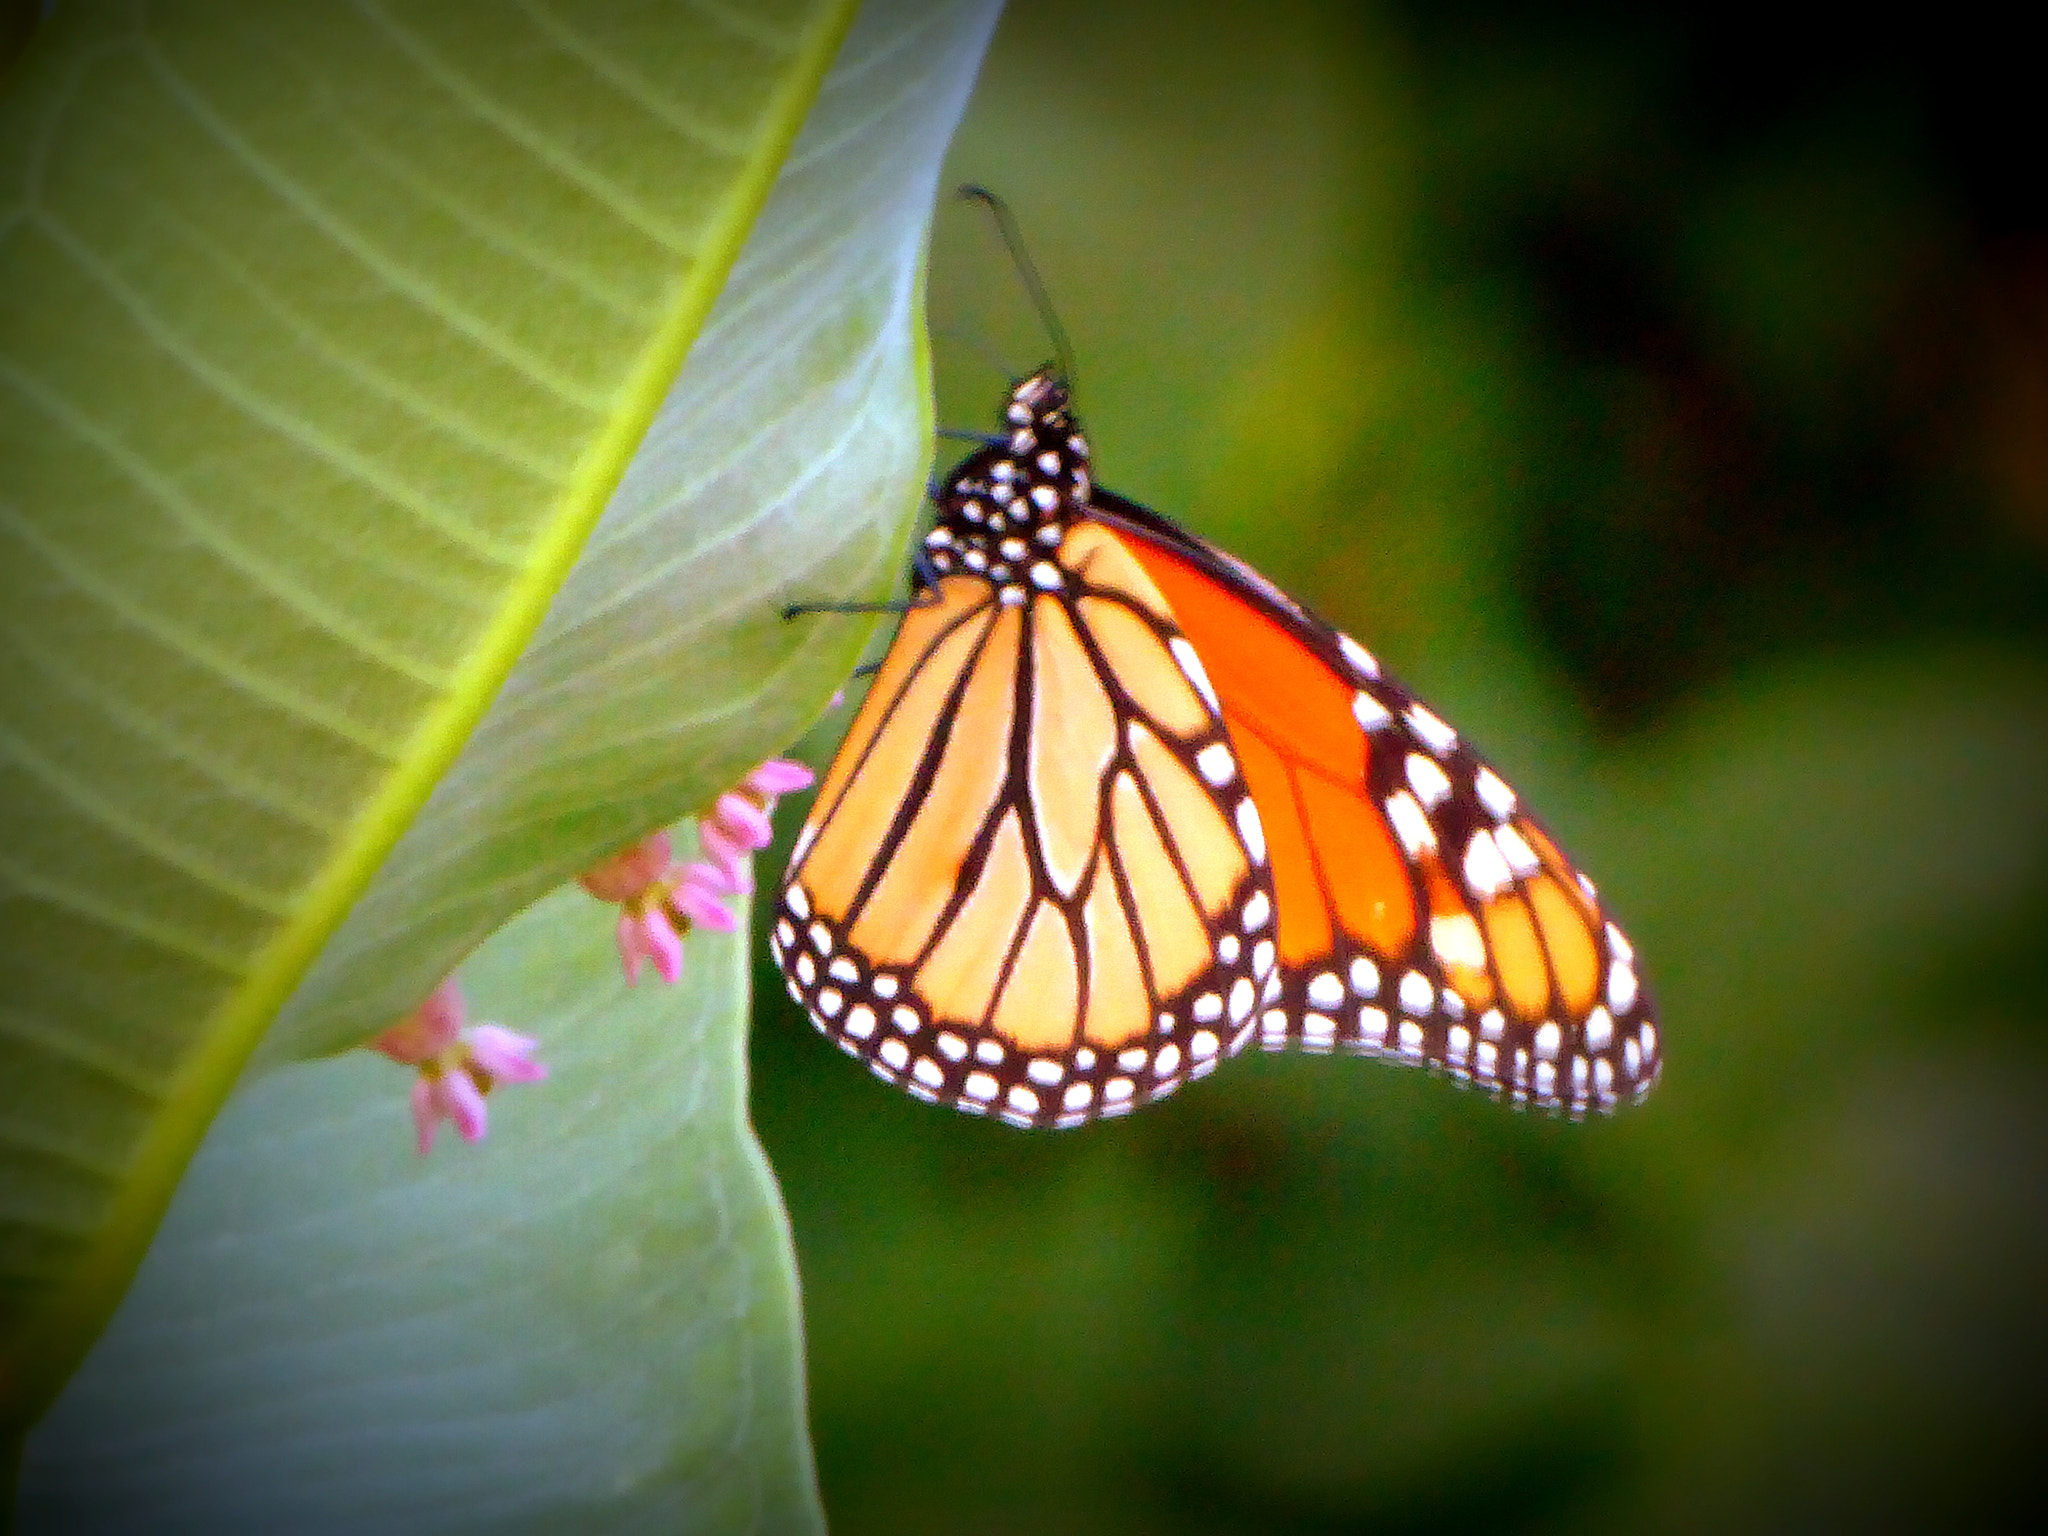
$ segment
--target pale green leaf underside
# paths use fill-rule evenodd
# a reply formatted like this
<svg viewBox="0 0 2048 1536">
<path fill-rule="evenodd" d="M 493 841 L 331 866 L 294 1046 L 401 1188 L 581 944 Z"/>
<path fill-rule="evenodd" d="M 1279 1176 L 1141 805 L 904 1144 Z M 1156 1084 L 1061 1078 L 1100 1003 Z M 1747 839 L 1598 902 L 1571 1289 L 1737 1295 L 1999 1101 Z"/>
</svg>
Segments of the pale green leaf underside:
<svg viewBox="0 0 2048 1536">
<path fill-rule="evenodd" d="M 705 329 L 579 561 L 497 701 L 262 1044 L 265 1064 L 347 1046 L 405 1007 L 511 910 L 643 830 L 699 805 L 804 731 L 872 628 L 848 618 L 782 620 L 788 602 L 883 594 L 897 578 L 932 444 L 922 347 L 921 266 L 938 171 L 997 7 L 894 0 L 864 10 Z"/>
<path fill-rule="evenodd" d="M 115 1321 L 29 1444 L 19 1517 L 26 1532 L 465 1531 L 788 1532 L 822 1528 L 804 1431 L 800 1337 L 789 1239 L 769 1173 L 745 1125 L 746 954 L 738 936 L 699 938 L 682 986 L 624 988 L 606 932 L 577 892 L 560 892 L 505 927 L 461 972 L 474 1015 L 517 1019 L 543 1038 L 550 1079 L 493 1095 L 489 1140 L 468 1148 L 448 1134 L 424 1162 L 412 1150 L 404 1070 L 367 1052 L 285 1068 L 239 1091 L 208 1134 Z"/>
<path fill-rule="evenodd" d="M 935 169 L 992 17 L 908 0 L 864 18 L 763 226 L 767 245 L 704 319 L 841 36 L 845 8 L 444 3 L 321 7 L 60 7 L 0 111 L 0 841 L 0 1401 L 30 1413 L 106 1316 L 197 1138 L 280 1002 L 379 866 L 388 868 L 281 1030 L 273 1061 L 352 1043 L 390 1019 L 508 914 L 611 843 L 675 815 L 813 711 L 861 635 L 772 624 L 773 590 L 881 582 L 927 449 L 913 297 Z M 481 731 L 469 733 L 544 615 L 540 634 Z M 657 406 L 663 417 L 641 466 L 610 494 Z M 661 398 L 700 323 L 705 331 L 666 407 Z"/>
</svg>

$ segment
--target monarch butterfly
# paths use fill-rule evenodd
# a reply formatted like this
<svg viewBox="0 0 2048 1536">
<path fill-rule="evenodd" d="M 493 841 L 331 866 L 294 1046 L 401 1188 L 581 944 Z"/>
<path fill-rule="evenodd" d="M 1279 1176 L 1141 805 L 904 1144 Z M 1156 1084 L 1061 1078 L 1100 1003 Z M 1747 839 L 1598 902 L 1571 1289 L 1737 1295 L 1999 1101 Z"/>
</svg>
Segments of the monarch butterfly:
<svg viewBox="0 0 2048 1536">
<path fill-rule="evenodd" d="M 1431 1066 L 1513 1100 L 1585 1115 L 1646 1094 L 1660 1071 L 1658 1032 L 1631 948 L 1587 880 L 1454 729 L 1384 673 L 1374 657 L 1241 562 L 1155 513 L 1095 486 L 1063 375 L 1048 367 L 1014 386 L 998 434 L 941 482 L 920 585 L 792 849 L 769 942 L 792 995 L 826 1036 L 916 1097 L 1025 1126 L 1072 1126 L 1165 1096 L 1256 1040 L 1267 1049 L 1346 1050 Z"/>
</svg>

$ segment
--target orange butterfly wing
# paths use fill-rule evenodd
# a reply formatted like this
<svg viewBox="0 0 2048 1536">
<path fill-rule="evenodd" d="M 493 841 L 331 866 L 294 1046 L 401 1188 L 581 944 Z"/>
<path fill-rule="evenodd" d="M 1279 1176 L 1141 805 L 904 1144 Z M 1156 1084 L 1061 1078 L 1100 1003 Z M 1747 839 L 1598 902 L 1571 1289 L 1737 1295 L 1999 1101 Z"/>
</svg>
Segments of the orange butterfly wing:
<svg viewBox="0 0 2048 1536">
<path fill-rule="evenodd" d="M 826 1036 L 913 1095 L 1023 1125 L 1073 1125 L 1165 1095 L 1247 1044 L 1275 970 L 1272 876 L 1243 833 L 1257 819 L 1201 667 L 1145 571 L 1108 530 L 1067 518 L 1042 523 L 1060 537 L 1024 542 L 1001 507 L 1018 499 L 1014 488 L 965 467 L 955 474 L 931 548 L 940 575 L 927 600 L 908 611 L 793 850 L 769 944 L 792 994 Z M 1053 456 L 1044 480 L 1085 485 L 1084 459 Z M 968 561 L 955 543 L 984 528 L 998 557 Z M 985 451 L 985 468 L 1011 461 Z"/>
<path fill-rule="evenodd" d="M 937 579 L 907 615 L 797 839 L 769 942 L 792 994 L 826 1035 L 913 1095 L 1026 1125 L 1072 1125 L 1164 1095 L 1247 1044 L 1354 1050 L 1437 1067 L 1516 1100 L 1583 1114 L 1641 1096 L 1658 1076 L 1658 1033 L 1628 945 L 1590 885 L 1457 733 L 1388 677 L 1369 654 L 1242 564 L 1143 508 L 1092 488 L 1087 449 L 1057 378 L 1042 372 L 1016 386 L 1003 432 L 949 475 L 925 552 Z"/>
<path fill-rule="evenodd" d="M 1261 1014 L 1265 1047 L 1345 1048 L 1436 1067 L 1522 1101 L 1582 1114 L 1642 1097 L 1660 1073 L 1659 1033 L 1629 945 L 1589 882 L 1520 806 L 1516 793 L 1449 725 L 1388 676 L 1364 648 L 1311 615 L 1247 567 L 1139 506 L 1099 493 L 1094 507 L 1154 580 L 1207 667 L 1264 827 L 1279 908 L 1279 990 Z"/>
</svg>

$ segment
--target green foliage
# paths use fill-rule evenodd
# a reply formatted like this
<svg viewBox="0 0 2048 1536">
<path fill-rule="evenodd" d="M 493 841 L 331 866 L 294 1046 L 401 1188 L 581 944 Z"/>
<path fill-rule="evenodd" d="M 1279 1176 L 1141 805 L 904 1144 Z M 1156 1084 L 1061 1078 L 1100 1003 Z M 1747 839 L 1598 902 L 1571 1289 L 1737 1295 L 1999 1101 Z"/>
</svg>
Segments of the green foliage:
<svg viewBox="0 0 2048 1536">
<path fill-rule="evenodd" d="M 855 27 L 845 4 L 680 12 L 628 2 L 553 10 L 454 0 L 397 13 L 332 7 L 64 5 L 9 70 L 0 130 L 9 215 L 0 230 L 0 454 L 4 459 L 0 1015 L 0 1393 L 12 1425 L 32 1419 L 107 1320 L 197 1145 L 248 1061 L 276 1070 L 358 1044 L 405 1012 L 506 918 L 606 852 L 706 801 L 810 720 L 852 660 L 863 625 L 783 625 L 783 602 L 879 590 L 893 580 L 930 442 L 919 285 L 936 168 L 992 20 L 988 7 L 877 5 Z M 569 1165 L 579 1145 L 623 1170 L 581 1227 L 537 1218 L 487 1272 L 563 1276 L 509 1331 L 514 1371 L 605 1334 L 618 1286 L 568 1280 L 672 1205 L 644 1330 L 680 1295 L 700 1320 L 667 1351 L 645 1347 L 648 1389 L 606 1400 L 632 1455 L 612 1514 L 807 1507 L 788 1254 L 739 1104 L 744 985 L 735 969 L 693 991 L 692 1071 L 645 1044 L 657 1004 L 595 987 L 586 940 L 610 941 L 606 911 L 580 896 L 479 969 L 502 1021 L 540 1033 L 620 1007 L 620 1041 L 590 1044 L 588 1094 L 605 1084 L 608 1130 L 544 1121 L 528 1151 Z M 121 1338 L 160 1340 L 213 1281 L 179 1265 L 266 1244 L 270 1292 L 304 1301 L 267 1338 L 304 1337 L 311 1377 L 371 1358 L 348 1296 L 322 1314 L 320 1278 L 346 1238 L 379 1255 L 400 1228 L 338 1230 L 404 1208 L 397 1157 L 340 1158 L 369 1181 L 352 1195 L 329 1184 L 342 1106 L 377 1080 L 396 1107 L 405 1077 L 364 1064 L 292 1066 L 221 1127 L 160 1283 L 135 1294 Z M 237 1403 L 280 1438 L 198 1448 L 132 1495 L 166 1519 L 210 1524 L 235 1467 L 342 1427 Z M 95 1371 L 115 1384 L 64 1421 L 98 1435 L 92 1403 L 151 1403 L 132 1434 L 195 1412 L 146 1343 Z M 435 1172 L 448 1218 L 488 1232 L 519 1181 L 519 1153 L 491 1147 Z M 309 1390 L 255 1330 L 220 1378 L 272 1408 Z M 430 1334 L 439 1279 L 365 1260 L 390 1307 Z M 34 1507 L 75 1511 L 84 1486 L 54 1440 L 28 1467 Z M 690 1384 L 713 1397 L 758 1366 L 761 1416 L 682 1393 L 650 1424 L 647 1392 Z M 530 1013 L 505 979 L 536 981 L 553 956 L 584 991 Z M 448 1366 L 470 1398 L 438 1394 L 429 1415 L 494 1413 L 493 1384 Z M 639 1073 L 701 1083 L 691 1119 L 645 1087 Z M 290 1190 L 338 1224 L 301 1252 Z M 598 1485 L 571 1477 L 531 1501 L 600 1500 Z M 506 1451 L 461 1488 L 518 1476 Z M 575 1060 L 527 1105 L 578 1088 Z M 529 1391 L 575 1390 L 539 1364 Z M 404 1143 L 401 1118 L 363 1135 Z M 253 1156 L 266 1183 L 237 1187 Z"/>
<path fill-rule="evenodd" d="M 547 1082 L 493 1096 L 490 1140 L 473 1150 L 449 1139 L 425 1162 L 411 1148 L 400 1068 L 370 1053 L 280 1068 L 238 1093 L 214 1125 L 116 1320 L 33 1440 L 21 1521 L 25 1530 L 560 1530 L 795 1531 L 820 1529 L 806 1430 L 793 1257 L 771 1177 L 745 1122 L 745 944 L 732 937 L 696 943 L 681 986 L 625 988 L 607 924 L 589 898 L 571 889 L 546 898 L 495 934 L 462 973 L 475 1015 L 518 1022 L 547 1040 Z"/>
</svg>

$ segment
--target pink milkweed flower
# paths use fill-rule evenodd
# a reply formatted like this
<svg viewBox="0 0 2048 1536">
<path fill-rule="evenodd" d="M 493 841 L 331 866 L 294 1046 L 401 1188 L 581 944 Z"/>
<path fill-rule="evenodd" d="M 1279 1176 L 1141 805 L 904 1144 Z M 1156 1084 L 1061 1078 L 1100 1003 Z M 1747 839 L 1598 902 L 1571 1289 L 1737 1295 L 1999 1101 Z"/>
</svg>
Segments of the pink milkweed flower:
<svg viewBox="0 0 2048 1536">
<path fill-rule="evenodd" d="M 695 926 L 702 926 L 720 932 L 732 932 L 737 926 L 736 914 L 724 904 L 724 899 L 746 893 L 738 888 L 715 866 L 703 863 L 692 863 L 685 868 L 682 879 L 669 893 L 669 907 L 686 918 Z"/>
<path fill-rule="evenodd" d="M 751 771 L 742 782 L 741 789 L 766 798 L 766 809 L 772 811 L 774 800 L 779 796 L 809 788 L 815 781 L 815 774 L 807 765 L 788 759 L 770 759 Z"/>
<path fill-rule="evenodd" d="M 658 830 L 579 875 L 579 884 L 593 896 L 621 907 L 615 935 L 627 981 L 635 984 L 643 963 L 650 964 L 664 982 L 675 983 L 681 976 L 684 937 L 694 926 L 731 933 L 738 921 L 726 900 L 752 891 L 748 855 L 767 845 L 773 835 L 770 818 L 777 797 L 813 784 L 813 771 L 799 763 L 775 758 L 756 767 L 734 789 L 722 794 L 698 826 L 699 843 L 708 861 L 677 864 L 668 832 Z"/>
<path fill-rule="evenodd" d="M 616 926 L 616 939 L 628 985 L 636 984 L 642 961 L 650 963 L 663 981 L 672 984 L 681 978 L 683 952 L 681 938 L 663 906 L 656 905 L 643 910 L 629 904 L 622 907 Z"/>
<path fill-rule="evenodd" d="M 580 875 L 579 882 L 592 896 L 621 906 L 615 934 L 628 984 L 636 983 L 642 962 L 650 963 L 664 982 L 673 983 L 682 975 L 682 937 L 697 926 L 730 933 L 738 921 L 721 899 L 741 893 L 720 869 L 705 863 L 676 864 L 668 834 L 659 830 Z"/>
<path fill-rule="evenodd" d="M 747 856 L 767 846 L 772 838 L 771 814 L 780 795 L 810 787 L 816 777 L 804 764 L 784 759 L 772 759 L 756 767 L 734 789 L 718 797 L 710 813 L 700 822 L 699 841 L 704 852 L 739 891 L 752 889 Z"/>
<path fill-rule="evenodd" d="M 538 1041 L 489 1022 L 465 1029 L 466 1006 L 457 982 L 450 976 L 417 1008 L 370 1043 L 390 1059 L 418 1070 L 410 1100 L 419 1153 L 424 1157 L 431 1149 L 440 1120 L 448 1119 L 467 1142 L 481 1141 L 488 1130 L 485 1097 L 499 1082 L 533 1082 L 547 1077 L 547 1067 L 532 1058 Z"/>
<path fill-rule="evenodd" d="M 772 757 L 720 797 L 696 829 L 696 841 L 709 861 L 679 864 L 667 831 L 656 831 L 582 872 L 577 882 L 599 900 L 618 904 L 618 957 L 632 986 L 644 964 L 670 984 L 682 977 L 682 937 L 696 927 L 727 935 L 740 924 L 726 900 L 754 890 L 747 855 L 767 846 L 775 831 L 768 820 L 778 797 L 809 786 L 814 775 L 800 763 Z"/>
</svg>

